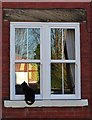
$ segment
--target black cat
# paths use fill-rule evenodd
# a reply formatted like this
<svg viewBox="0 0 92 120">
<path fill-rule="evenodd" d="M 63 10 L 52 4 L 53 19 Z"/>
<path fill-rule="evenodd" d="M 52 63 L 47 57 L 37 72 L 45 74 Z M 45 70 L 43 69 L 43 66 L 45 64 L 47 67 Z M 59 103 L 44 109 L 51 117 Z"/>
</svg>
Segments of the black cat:
<svg viewBox="0 0 92 120">
<path fill-rule="evenodd" d="M 21 85 L 23 89 L 23 92 L 25 96 L 25 101 L 28 105 L 32 105 L 35 101 L 35 94 L 33 89 L 29 86 L 28 86 L 26 82 L 24 81 Z"/>
</svg>

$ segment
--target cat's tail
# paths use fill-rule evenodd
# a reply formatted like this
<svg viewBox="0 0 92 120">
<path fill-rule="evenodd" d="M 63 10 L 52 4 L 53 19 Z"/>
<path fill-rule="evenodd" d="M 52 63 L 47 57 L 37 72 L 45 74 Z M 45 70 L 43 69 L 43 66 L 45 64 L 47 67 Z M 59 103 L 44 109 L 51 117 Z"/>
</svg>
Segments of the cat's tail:
<svg viewBox="0 0 92 120">
<path fill-rule="evenodd" d="M 31 105 L 35 102 L 33 101 L 26 101 L 26 103 L 29 105 Z"/>
</svg>

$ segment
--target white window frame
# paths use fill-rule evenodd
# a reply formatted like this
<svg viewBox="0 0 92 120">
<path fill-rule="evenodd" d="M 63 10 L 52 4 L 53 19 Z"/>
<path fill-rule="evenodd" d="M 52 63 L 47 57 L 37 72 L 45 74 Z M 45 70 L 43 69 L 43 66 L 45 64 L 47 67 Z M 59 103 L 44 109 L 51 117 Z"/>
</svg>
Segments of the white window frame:
<svg viewBox="0 0 92 120">
<path fill-rule="evenodd" d="M 24 99 L 24 95 L 15 95 L 15 62 L 21 62 L 21 60 L 15 60 L 15 28 L 40 28 L 40 60 L 29 60 L 23 61 L 22 59 L 22 62 L 33 62 L 40 63 L 41 68 L 40 72 L 42 73 L 40 76 L 41 81 L 40 82 L 40 95 L 36 95 L 36 99 L 39 100 L 51 100 L 56 99 L 61 100 L 65 99 L 69 100 L 74 99 L 81 99 L 81 84 L 80 62 L 80 24 L 78 23 L 64 23 L 50 22 L 44 23 L 46 22 L 11 22 L 10 25 L 10 100 L 22 100 Z M 64 28 L 75 29 L 75 60 L 51 60 L 50 58 L 51 54 L 50 49 L 50 28 Z M 50 94 L 51 89 L 50 88 L 50 63 L 75 63 L 75 94 L 62 94 L 54 95 Z M 45 42 L 46 41 L 48 42 Z"/>
</svg>

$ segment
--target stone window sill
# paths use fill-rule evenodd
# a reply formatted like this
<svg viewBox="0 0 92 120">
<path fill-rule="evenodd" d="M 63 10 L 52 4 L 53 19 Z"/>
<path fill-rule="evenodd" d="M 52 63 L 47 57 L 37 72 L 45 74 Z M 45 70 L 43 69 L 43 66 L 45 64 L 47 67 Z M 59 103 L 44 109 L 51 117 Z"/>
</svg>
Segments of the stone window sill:
<svg viewBox="0 0 92 120">
<path fill-rule="evenodd" d="M 24 102 L 26 101 L 12 100 L 13 101 L 9 100 L 4 100 L 4 107 L 20 108 L 29 107 L 75 107 L 84 106 L 88 106 L 88 100 L 86 99 L 82 99 L 80 100 L 36 100 L 34 104 L 30 105 L 28 105 Z"/>
</svg>

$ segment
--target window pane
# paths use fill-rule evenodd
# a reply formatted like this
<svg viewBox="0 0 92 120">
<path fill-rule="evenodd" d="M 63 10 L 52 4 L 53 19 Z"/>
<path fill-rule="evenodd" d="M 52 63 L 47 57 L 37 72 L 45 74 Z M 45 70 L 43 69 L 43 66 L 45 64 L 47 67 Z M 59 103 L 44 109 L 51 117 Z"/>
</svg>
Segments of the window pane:
<svg viewBox="0 0 92 120">
<path fill-rule="evenodd" d="M 40 59 L 40 28 L 27 28 L 29 29 L 23 28 L 16 28 L 15 31 L 15 48 L 16 56 L 16 60 L 27 59 Z"/>
<path fill-rule="evenodd" d="M 75 65 L 73 64 L 63 64 L 63 66 L 64 72 L 63 70 L 64 78 L 64 94 L 74 94 L 75 92 Z"/>
<path fill-rule="evenodd" d="M 52 63 L 51 66 L 51 94 L 74 94 L 75 92 L 75 69 L 74 64 L 70 64 L 66 63 L 67 64 L 56 63 Z"/>
<path fill-rule="evenodd" d="M 29 28 L 28 31 L 28 59 L 40 59 L 40 28 Z"/>
<path fill-rule="evenodd" d="M 61 94 L 62 92 L 62 64 L 58 63 L 59 64 L 55 63 L 52 63 L 51 66 L 51 93 L 54 94 Z"/>
<path fill-rule="evenodd" d="M 51 28 L 51 58 L 54 59 L 62 59 L 62 29 L 58 28 Z"/>
<path fill-rule="evenodd" d="M 23 59 L 27 59 L 27 29 L 23 28 L 16 28 L 15 31 L 15 50 L 16 56 L 16 60 L 18 60 L 21 59 L 19 60 Z"/>
<path fill-rule="evenodd" d="M 63 42 L 64 50 L 63 52 L 64 56 L 63 54 L 64 58 L 63 56 L 64 59 L 73 60 L 75 59 L 75 30 L 73 29 L 66 29 L 68 30 L 64 29 L 63 32 Z"/>
<path fill-rule="evenodd" d="M 27 84 L 29 84 L 30 87 L 33 88 L 36 94 L 40 94 L 40 64 L 38 63 L 16 63 L 15 68 L 15 73 L 16 87 L 16 94 L 22 94 L 23 93 L 21 85 L 22 82 L 23 84 L 24 80 Z"/>
<path fill-rule="evenodd" d="M 55 60 L 62 59 L 66 59 L 70 60 L 75 59 L 75 29 L 67 29 L 55 28 L 51 28 L 51 59 L 55 59 L 53 60 L 57 59 Z"/>
</svg>

